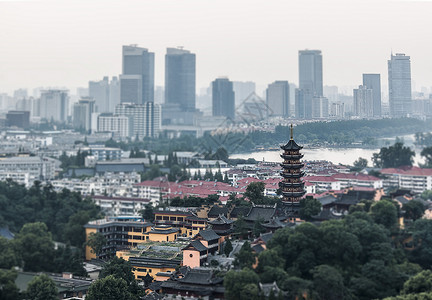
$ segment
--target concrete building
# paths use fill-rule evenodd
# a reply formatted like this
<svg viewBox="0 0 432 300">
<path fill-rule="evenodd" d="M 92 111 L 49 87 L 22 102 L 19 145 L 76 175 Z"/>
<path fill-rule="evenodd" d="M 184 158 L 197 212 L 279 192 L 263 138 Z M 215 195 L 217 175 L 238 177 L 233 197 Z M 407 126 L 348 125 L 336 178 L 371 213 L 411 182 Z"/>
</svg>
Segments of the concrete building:
<svg viewBox="0 0 432 300">
<path fill-rule="evenodd" d="M 266 103 L 268 108 L 267 111 L 267 117 L 278 116 L 286 118 L 290 116 L 290 92 L 289 85 L 288 81 L 276 81 L 268 85 L 266 92 Z"/>
<path fill-rule="evenodd" d="M 248 81 L 246 82 L 237 81 L 233 81 L 233 88 L 235 95 L 235 106 L 236 108 L 242 104 L 251 94 L 255 93 L 256 89 L 256 85 L 255 82 Z"/>
<path fill-rule="evenodd" d="M 421 168 L 414 166 L 404 166 L 406 167 L 394 168 L 386 168 L 381 170 L 380 173 L 387 177 L 383 180 L 384 187 L 397 187 L 401 189 L 405 189 L 410 190 L 416 193 L 421 193 L 427 190 L 432 190 L 432 169 L 426 168 Z"/>
<path fill-rule="evenodd" d="M 411 88 L 411 77 L 410 56 L 406 56 L 405 54 L 401 54 L 397 53 L 396 55 L 391 54 L 391 58 L 388 62 L 389 95 L 390 113 L 391 117 L 403 117 L 411 114 L 411 105 L 412 101 Z"/>
<path fill-rule="evenodd" d="M 12 157 L 0 160 L 0 169 L 3 174 L 19 174 L 28 173 L 28 181 L 32 184 L 36 180 L 49 180 L 55 177 L 56 164 L 56 160 L 51 158 L 44 158 L 33 156 L 35 157 Z"/>
<path fill-rule="evenodd" d="M 111 132 L 115 137 L 124 138 L 130 137 L 132 133 L 133 125 L 133 120 L 131 117 L 108 114 L 100 114 L 97 119 L 97 132 Z"/>
<path fill-rule="evenodd" d="M 39 102 L 39 117 L 48 121 L 63 122 L 67 122 L 69 103 L 69 98 L 67 90 L 45 90 L 41 92 L 41 96 Z"/>
<path fill-rule="evenodd" d="M 110 90 L 109 79 L 106 75 L 101 81 L 89 81 L 89 97 L 93 98 L 95 102 L 95 112 L 103 113 L 112 112 L 111 110 L 110 112 L 110 102 L 109 104 L 110 98 L 109 99 Z"/>
<path fill-rule="evenodd" d="M 227 78 L 219 78 L 212 82 L 212 110 L 213 116 L 224 116 L 233 120 L 234 120 L 235 116 L 235 96 L 233 88 L 233 83 Z"/>
<path fill-rule="evenodd" d="M 374 116 L 374 91 L 366 86 L 362 85 L 360 85 L 358 89 L 354 89 L 353 91 L 354 99 L 354 112 L 353 110 L 354 116 L 355 116 L 363 118 L 370 118 Z"/>
<path fill-rule="evenodd" d="M 143 104 L 123 103 L 117 105 L 116 110 L 116 114 L 122 116 L 127 116 L 133 119 L 132 125 L 131 137 L 138 137 L 140 140 L 144 137 L 157 137 L 161 130 L 161 109 L 160 105 L 153 102 L 147 102 Z"/>
<path fill-rule="evenodd" d="M 382 113 L 381 112 L 381 89 L 380 74 L 363 74 L 363 86 L 367 87 L 368 89 L 372 89 L 373 93 L 373 116 L 376 117 L 380 117 Z"/>
<path fill-rule="evenodd" d="M 79 102 L 74 104 L 73 109 L 73 125 L 75 129 L 83 129 L 87 132 L 91 130 L 92 118 L 92 116 L 95 111 L 95 101 L 90 97 L 85 97 L 87 98 L 82 98 Z"/>
<path fill-rule="evenodd" d="M 13 126 L 25 129 L 29 128 L 30 124 L 30 111 L 10 111 L 6 114 L 6 118 L 7 126 L 11 127 Z"/>
<path fill-rule="evenodd" d="M 324 97 L 313 97 L 312 100 L 312 118 L 328 118 L 329 114 L 329 106 L 328 99 Z"/>
<path fill-rule="evenodd" d="M 136 45 L 132 45 L 128 46 L 123 46 L 122 59 L 122 74 L 120 77 L 120 98 L 121 102 L 141 104 L 154 101 L 154 53 L 150 52 L 145 48 L 141 48 Z"/>
<path fill-rule="evenodd" d="M 175 104 L 179 105 L 182 111 L 195 111 L 196 84 L 196 58 L 195 54 L 190 52 L 190 51 L 178 48 L 167 48 L 167 52 L 165 58 L 165 104 Z"/>
</svg>

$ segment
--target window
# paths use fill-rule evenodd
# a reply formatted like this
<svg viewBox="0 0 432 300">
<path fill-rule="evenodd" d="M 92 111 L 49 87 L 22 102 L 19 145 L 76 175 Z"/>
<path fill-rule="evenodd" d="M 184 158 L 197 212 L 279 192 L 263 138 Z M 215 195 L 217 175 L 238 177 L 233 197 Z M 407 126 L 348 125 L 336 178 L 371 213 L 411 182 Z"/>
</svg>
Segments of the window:
<svg viewBox="0 0 432 300">
<path fill-rule="evenodd" d="M 152 273 L 152 269 L 149 269 L 148 272 L 151 273 Z"/>
<path fill-rule="evenodd" d="M 176 217 L 170 217 L 171 222 L 172 221 L 176 221 Z"/>
<path fill-rule="evenodd" d="M 193 254 L 188 255 L 192 258 L 193 256 Z"/>
</svg>

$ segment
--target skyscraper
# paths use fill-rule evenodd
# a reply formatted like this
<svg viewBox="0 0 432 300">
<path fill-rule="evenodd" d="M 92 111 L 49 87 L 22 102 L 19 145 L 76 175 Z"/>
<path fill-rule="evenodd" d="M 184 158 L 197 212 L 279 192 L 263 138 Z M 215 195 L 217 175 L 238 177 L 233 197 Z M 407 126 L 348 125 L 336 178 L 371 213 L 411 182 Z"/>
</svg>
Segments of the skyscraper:
<svg viewBox="0 0 432 300">
<path fill-rule="evenodd" d="M 267 115 L 268 117 L 275 116 L 290 117 L 290 92 L 289 85 L 288 81 L 276 81 L 268 85 L 266 92 L 266 103 L 268 108 Z"/>
<path fill-rule="evenodd" d="M 354 111 L 354 115 L 359 117 L 366 118 L 373 117 L 374 115 L 373 103 L 374 101 L 374 90 L 364 85 L 362 86 L 360 85 L 358 89 L 354 89 L 353 92 Z"/>
<path fill-rule="evenodd" d="M 255 82 L 247 81 L 248 82 L 234 81 L 233 83 L 233 87 L 235 95 L 235 106 L 236 108 L 242 105 L 242 104 L 251 94 L 255 93 L 256 89 L 256 85 Z"/>
<path fill-rule="evenodd" d="M 308 119 L 312 118 L 313 112 L 312 114 L 313 100 L 314 97 L 323 97 L 323 78 L 322 55 L 320 50 L 299 50 L 299 87 L 303 92 L 304 114 L 304 118 Z"/>
<path fill-rule="evenodd" d="M 177 48 L 167 48 L 167 52 L 165 58 L 165 104 L 177 104 L 182 111 L 195 111 L 196 81 L 196 56 L 189 51 Z"/>
<path fill-rule="evenodd" d="M 299 50 L 299 88 L 303 90 L 308 90 L 312 91 L 312 96 L 323 96 L 323 76 L 322 55 L 320 50 Z"/>
<path fill-rule="evenodd" d="M 380 74 L 363 74 L 363 86 L 364 86 L 369 89 L 372 89 L 373 99 L 373 116 L 376 117 L 380 117 L 381 115 L 381 89 L 380 78 Z"/>
<path fill-rule="evenodd" d="M 95 111 L 101 113 L 110 112 L 109 107 L 109 91 L 110 93 L 109 84 L 109 79 L 106 75 L 101 81 L 89 81 L 89 96 L 93 98 L 95 102 Z"/>
<path fill-rule="evenodd" d="M 235 116 L 235 97 L 233 89 L 233 83 L 226 78 L 219 78 L 212 82 L 212 108 L 213 116 L 224 116 L 233 120 Z"/>
<path fill-rule="evenodd" d="M 79 129 L 84 129 L 85 131 L 89 131 L 91 130 L 92 118 L 95 108 L 95 101 L 90 97 L 83 97 L 79 102 L 74 104 L 73 109 L 73 124 L 74 128 Z"/>
<path fill-rule="evenodd" d="M 142 104 L 149 101 L 154 101 L 154 53 L 150 52 L 145 48 L 141 48 L 134 45 L 123 46 L 122 75 L 120 75 L 120 101 L 124 102 Z"/>
<path fill-rule="evenodd" d="M 46 90 L 41 92 L 41 97 L 39 103 L 39 115 L 42 119 L 46 119 L 48 121 L 64 122 L 67 120 L 69 103 L 69 98 L 67 90 Z"/>
<path fill-rule="evenodd" d="M 390 60 L 388 60 L 388 71 L 389 89 L 389 93 L 390 115 L 393 117 L 401 117 L 409 115 L 411 112 L 411 105 L 412 101 L 411 92 L 411 80 L 410 57 L 403 54 L 392 55 Z"/>
</svg>

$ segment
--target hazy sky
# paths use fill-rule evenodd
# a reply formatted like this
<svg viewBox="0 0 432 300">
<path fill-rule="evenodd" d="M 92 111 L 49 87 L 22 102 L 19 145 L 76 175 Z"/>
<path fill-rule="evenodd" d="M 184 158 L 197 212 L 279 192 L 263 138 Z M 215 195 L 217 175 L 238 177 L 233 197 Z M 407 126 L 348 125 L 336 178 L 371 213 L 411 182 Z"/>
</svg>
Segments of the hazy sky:
<svg viewBox="0 0 432 300">
<path fill-rule="evenodd" d="M 121 71 L 121 45 L 126 44 L 137 44 L 154 52 L 156 56 L 156 85 L 164 85 L 164 58 L 166 47 L 183 46 L 197 55 L 197 89 L 207 85 L 218 76 L 228 76 L 231 80 L 254 81 L 261 85 L 265 85 L 275 80 L 286 80 L 298 84 L 298 49 L 319 49 L 323 51 L 324 85 L 361 85 L 361 74 L 367 72 L 382 73 L 382 84 L 387 84 L 387 61 L 392 49 L 394 53 L 401 52 L 411 56 L 412 66 L 412 76 L 418 90 L 422 86 L 432 87 L 432 43 L 431 39 L 432 23 L 432 1 L 358 0 L 280 0 L 276 1 L 232 0 L 135 0 L 39 0 L 28 1 L 0 0 L 0 92 L 10 92 L 21 87 L 33 88 L 39 86 L 66 86 L 70 88 L 87 85 L 89 80 L 99 80 L 105 75 L 118 75 Z"/>
</svg>

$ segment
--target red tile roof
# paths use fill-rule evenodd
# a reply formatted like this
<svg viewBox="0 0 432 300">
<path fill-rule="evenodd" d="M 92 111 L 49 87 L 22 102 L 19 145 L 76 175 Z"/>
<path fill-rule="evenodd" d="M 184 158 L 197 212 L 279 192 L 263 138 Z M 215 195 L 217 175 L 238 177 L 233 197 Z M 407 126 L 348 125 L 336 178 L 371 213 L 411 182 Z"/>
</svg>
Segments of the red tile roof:
<svg viewBox="0 0 432 300">
<path fill-rule="evenodd" d="M 394 174 L 401 175 L 422 176 L 432 176 L 432 169 L 428 168 L 422 168 L 414 166 L 402 166 L 404 167 L 394 168 L 386 168 L 379 171 L 383 174 L 389 174 L 387 175 Z"/>
</svg>

